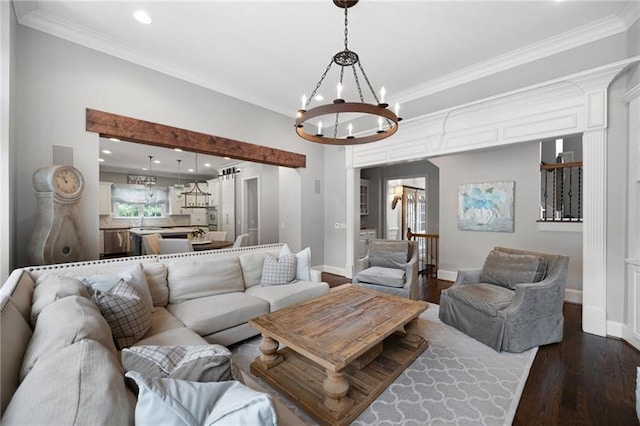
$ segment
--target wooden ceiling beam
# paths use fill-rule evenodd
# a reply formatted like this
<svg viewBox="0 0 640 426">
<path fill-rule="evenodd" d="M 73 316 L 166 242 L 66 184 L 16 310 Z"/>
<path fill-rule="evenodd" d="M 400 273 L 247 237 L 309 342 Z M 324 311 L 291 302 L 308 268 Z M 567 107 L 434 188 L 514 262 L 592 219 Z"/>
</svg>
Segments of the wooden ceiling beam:
<svg viewBox="0 0 640 426">
<path fill-rule="evenodd" d="M 180 148 L 187 151 L 260 163 L 293 168 L 306 167 L 306 159 L 305 155 L 226 138 L 183 129 L 133 118 L 87 108 L 86 113 L 86 131 L 98 133 L 101 137 L 116 138 L 127 141 L 169 148 Z"/>
</svg>

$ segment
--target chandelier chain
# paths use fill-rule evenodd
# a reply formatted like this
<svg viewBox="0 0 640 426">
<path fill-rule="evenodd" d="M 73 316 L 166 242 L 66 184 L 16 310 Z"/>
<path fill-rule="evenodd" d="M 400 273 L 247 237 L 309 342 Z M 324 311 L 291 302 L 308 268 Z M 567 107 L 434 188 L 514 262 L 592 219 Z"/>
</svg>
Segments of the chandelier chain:
<svg viewBox="0 0 640 426">
<path fill-rule="evenodd" d="M 365 102 L 361 87 L 359 79 L 357 75 L 356 68 L 354 67 L 352 67 L 354 78 L 359 95 L 360 100 L 363 104 Z"/>
<path fill-rule="evenodd" d="M 367 84 L 376 102 L 376 103 L 380 103 L 380 102 L 375 91 L 366 74 L 361 63 L 362 62 L 358 62 L 359 69 L 360 69 Z"/>
<path fill-rule="evenodd" d="M 313 90 L 310 96 L 307 100 L 305 104 L 305 108 L 306 110 L 311 101 L 315 96 L 317 92 L 325 78 L 333 63 L 333 58 L 332 58 L 326 68 L 320 79 Z"/>
<path fill-rule="evenodd" d="M 346 1 L 345 4 L 344 11 L 345 15 L 344 24 L 345 25 L 344 34 L 345 38 L 344 39 L 344 43 L 345 51 L 348 51 L 348 7 Z"/>
</svg>

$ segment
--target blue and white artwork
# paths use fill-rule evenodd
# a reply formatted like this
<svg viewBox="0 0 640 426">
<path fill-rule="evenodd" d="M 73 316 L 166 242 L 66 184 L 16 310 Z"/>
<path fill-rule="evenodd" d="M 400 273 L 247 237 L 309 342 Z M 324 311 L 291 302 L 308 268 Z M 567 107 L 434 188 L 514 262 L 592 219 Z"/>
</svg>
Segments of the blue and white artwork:
<svg viewBox="0 0 640 426">
<path fill-rule="evenodd" d="M 499 182 L 471 183 L 459 185 L 458 204 L 458 230 L 508 232 L 514 232 L 514 181 L 501 181 Z"/>
</svg>

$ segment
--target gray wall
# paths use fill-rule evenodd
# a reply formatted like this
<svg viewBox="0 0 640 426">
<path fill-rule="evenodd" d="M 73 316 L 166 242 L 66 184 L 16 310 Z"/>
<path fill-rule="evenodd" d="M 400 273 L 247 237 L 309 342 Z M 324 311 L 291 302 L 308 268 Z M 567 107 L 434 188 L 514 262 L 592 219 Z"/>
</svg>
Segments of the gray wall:
<svg viewBox="0 0 640 426">
<path fill-rule="evenodd" d="M 171 77 L 18 25 L 16 39 L 16 59 L 15 112 L 16 136 L 11 146 L 16 150 L 17 196 L 9 199 L 9 203 L 16 206 L 15 228 L 18 235 L 30 235 L 35 223 L 35 195 L 30 178 L 36 168 L 51 165 L 51 145 L 71 146 L 74 150 L 75 162 L 87 181 L 87 187 L 79 208 L 82 221 L 81 230 L 89 257 L 97 258 L 98 248 L 98 135 L 85 132 L 85 111 L 88 107 L 169 125 L 306 154 L 309 168 L 296 172 L 302 181 L 299 191 L 308 187 L 308 181 L 322 179 L 324 159 L 323 146 L 301 141 L 292 130 L 293 118 L 288 118 Z M 296 195 L 293 199 L 305 199 L 304 205 L 297 209 L 281 210 L 279 222 L 298 224 L 294 230 L 282 229 L 291 245 L 316 247 L 312 263 L 321 264 L 324 251 L 321 231 L 302 234 L 301 229 L 317 226 L 318 217 L 323 217 L 323 196 Z M 13 267 L 26 264 L 28 238 L 16 238 L 16 259 Z M 303 217 L 289 217 L 295 214 Z"/>
<path fill-rule="evenodd" d="M 346 229 L 334 229 L 334 223 L 346 223 L 346 181 L 345 158 L 345 148 L 337 146 L 327 146 L 325 149 L 324 180 L 326 190 L 325 195 L 324 215 L 325 255 L 325 265 L 337 268 L 344 271 L 346 264 Z"/>
<path fill-rule="evenodd" d="M 480 268 L 489 252 L 495 245 L 530 250 L 565 254 L 571 257 L 567 285 L 569 289 L 582 290 L 582 232 L 539 232 L 537 220 L 539 215 L 539 145 L 536 141 L 500 149 L 466 153 L 430 159 L 440 169 L 440 269 L 455 272 L 460 269 Z M 460 231 L 457 226 L 458 186 L 465 183 L 486 182 L 493 181 L 515 181 L 514 233 L 492 232 Z"/>
</svg>

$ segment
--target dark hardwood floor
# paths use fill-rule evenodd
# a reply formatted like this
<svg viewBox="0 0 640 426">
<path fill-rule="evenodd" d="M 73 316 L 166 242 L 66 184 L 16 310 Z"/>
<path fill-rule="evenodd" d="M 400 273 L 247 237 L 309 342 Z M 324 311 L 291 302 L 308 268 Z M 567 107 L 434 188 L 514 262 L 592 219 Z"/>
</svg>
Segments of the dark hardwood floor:
<svg viewBox="0 0 640 426">
<path fill-rule="evenodd" d="M 564 336 L 562 342 L 540 347 L 532 367 L 514 419 L 513 425 L 639 425 L 635 409 L 636 368 L 640 365 L 640 353 L 621 340 L 596 336 L 582 332 L 582 311 L 580 305 L 564 303 Z M 420 283 L 426 301 L 438 304 L 441 291 L 453 283 L 432 278 Z M 351 281 L 345 277 L 323 273 L 323 280 L 333 287 Z"/>
</svg>

